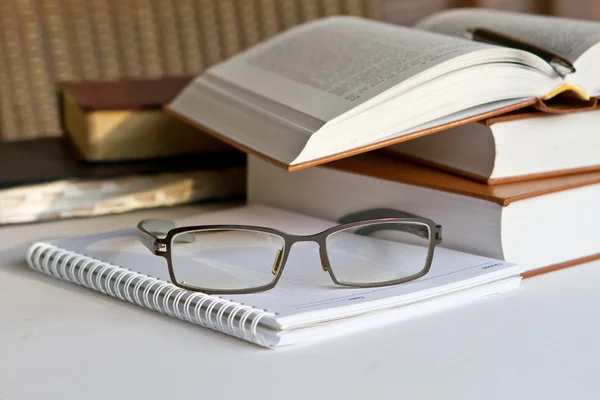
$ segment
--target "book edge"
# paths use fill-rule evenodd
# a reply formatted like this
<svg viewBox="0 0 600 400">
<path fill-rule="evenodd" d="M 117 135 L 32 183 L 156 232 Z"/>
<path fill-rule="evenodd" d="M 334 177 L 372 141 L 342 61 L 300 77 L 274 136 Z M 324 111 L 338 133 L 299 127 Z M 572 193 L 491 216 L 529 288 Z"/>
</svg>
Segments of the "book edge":
<svg viewBox="0 0 600 400">
<path fill-rule="evenodd" d="M 284 169 L 289 170 L 289 164 L 270 157 L 264 154 L 239 143 L 195 121 L 171 108 L 169 104 L 165 104 L 162 108 L 167 113 L 193 126 L 201 131 L 209 134 L 229 145 L 245 153 L 254 155 L 272 164 Z"/>
<path fill-rule="evenodd" d="M 328 163 L 334 161 L 379 149 L 392 145 L 445 130 L 451 128 L 464 125 L 468 123 L 481 121 L 494 116 L 506 113 L 530 106 L 539 101 L 536 97 L 492 111 L 475 115 L 470 117 L 414 132 L 406 135 L 379 142 L 348 151 L 334 154 L 307 162 L 298 164 L 292 164 L 283 162 L 268 156 L 256 150 L 250 148 L 213 130 L 206 127 L 194 120 L 179 113 L 168 104 L 163 105 L 163 110 L 203 131 L 212 135 L 230 145 L 246 153 L 252 154 L 277 166 L 286 169 L 291 172 Z"/>
<path fill-rule="evenodd" d="M 164 96 L 174 98 L 176 94 L 182 91 L 196 77 L 193 75 L 180 75 L 176 76 L 165 76 L 156 78 L 136 79 L 129 79 L 125 78 L 114 81 L 88 80 L 82 81 L 61 81 L 56 84 L 56 91 L 67 93 L 72 96 L 84 112 L 107 111 L 124 111 L 161 110 L 164 100 L 150 103 L 143 103 L 137 104 L 125 102 L 118 102 L 113 106 L 100 106 L 83 102 L 77 94 L 77 90 L 73 90 L 74 87 L 87 87 L 96 86 L 103 87 L 106 91 L 106 86 L 111 88 L 129 85 L 152 85 L 161 84 L 165 85 L 170 84 L 176 88 L 172 96 Z"/>
<path fill-rule="evenodd" d="M 500 185 L 489 185 L 438 169 L 432 168 L 402 160 L 396 156 L 390 156 L 385 153 L 375 154 L 370 153 L 358 156 L 352 159 L 343 159 L 321 167 L 348 173 L 363 175 L 373 178 L 396 182 L 477 198 L 495 203 L 505 207 L 514 202 L 553 193 L 596 184 L 600 184 L 600 169 L 585 174 L 551 177 L 546 179 L 568 179 L 568 182 L 551 183 L 542 182 L 546 184 L 527 191 L 521 190 L 514 194 L 501 192 L 508 190 Z M 390 163 L 396 162 L 403 166 L 402 171 L 395 171 L 373 161 L 378 161 Z M 508 183 L 516 185 L 529 183 L 534 185 L 536 181 L 525 181 Z M 402 175 L 398 172 L 407 172 Z"/>
<path fill-rule="evenodd" d="M 600 252 L 595 254 L 591 255 L 547 266 L 538 268 L 531 270 L 522 273 L 522 277 L 525 279 L 556 271 L 568 268 L 597 260 L 600 260 Z"/>
<path fill-rule="evenodd" d="M 383 148 L 382 152 L 426 166 L 456 175 L 460 177 L 466 178 L 478 183 L 482 183 L 491 186 L 509 183 L 516 183 L 548 178 L 559 177 L 580 174 L 590 172 L 600 171 L 600 165 L 566 169 L 539 173 L 529 174 L 500 178 L 492 178 L 488 176 L 480 175 L 448 166 L 444 164 L 429 160 L 424 159 L 417 156 L 397 153 Z"/>
</svg>

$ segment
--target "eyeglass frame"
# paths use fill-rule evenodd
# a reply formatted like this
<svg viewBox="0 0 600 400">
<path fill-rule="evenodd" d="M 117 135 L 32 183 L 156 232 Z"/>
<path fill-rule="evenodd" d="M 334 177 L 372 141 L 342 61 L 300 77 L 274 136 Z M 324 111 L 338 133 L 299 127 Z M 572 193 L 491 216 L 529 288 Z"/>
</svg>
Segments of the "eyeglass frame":
<svg viewBox="0 0 600 400">
<path fill-rule="evenodd" d="M 322 269 L 328 273 L 335 284 L 346 287 L 365 288 L 372 288 L 397 285 L 417 279 L 425 275 L 430 271 L 435 247 L 442 242 L 442 226 L 429 219 L 398 210 L 381 208 L 361 211 L 344 216 L 339 220 L 340 224 L 311 235 L 299 235 L 289 234 L 280 230 L 267 227 L 248 225 L 225 224 L 219 225 L 199 225 L 180 227 L 175 227 L 173 222 L 165 220 L 148 219 L 140 221 L 137 226 L 138 236 L 143 245 L 149 249 L 153 254 L 166 259 L 171 282 L 176 286 L 187 290 L 209 294 L 243 294 L 256 293 L 272 289 L 277 283 L 281 277 L 293 245 L 300 242 L 316 242 L 319 247 L 319 253 Z M 230 230 L 266 233 L 280 237 L 284 240 L 283 254 L 275 258 L 274 263 L 279 257 L 279 263 L 275 277 L 269 284 L 252 288 L 240 289 L 210 289 L 187 285 L 179 282 L 175 275 L 171 253 L 173 239 L 178 235 L 189 232 L 215 231 Z M 389 281 L 370 283 L 350 283 L 341 281 L 336 278 L 328 258 L 326 241 L 329 236 L 340 231 L 371 224 L 398 223 L 405 222 L 426 225 L 428 229 L 428 249 L 424 268 L 418 273 L 405 277 Z M 143 226 L 151 222 L 158 222 L 164 225 L 168 224 L 174 227 L 166 232 L 152 232 Z M 393 215 L 379 218 L 378 215 Z M 162 239 L 157 234 L 166 235 Z M 423 237 L 415 232 L 409 232 L 417 235 Z"/>
</svg>

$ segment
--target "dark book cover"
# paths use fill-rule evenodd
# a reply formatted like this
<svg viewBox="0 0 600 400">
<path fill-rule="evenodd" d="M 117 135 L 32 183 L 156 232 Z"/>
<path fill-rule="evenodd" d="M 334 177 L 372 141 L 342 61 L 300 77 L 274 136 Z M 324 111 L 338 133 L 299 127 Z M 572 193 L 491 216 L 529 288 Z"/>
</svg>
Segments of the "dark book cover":
<svg viewBox="0 0 600 400">
<path fill-rule="evenodd" d="M 237 152 L 206 154 L 199 155 L 195 154 L 135 161 L 102 163 L 86 163 L 78 161 L 74 158 L 66 140 L 62 138 L 46 138 L 27 141 L 0 143 L 0 188 L 70 179 L 107 179 L 133 175 L 202 170 L 213 170 L 227 168 L 232 166 L 245 164 L 245 154 Z"/>
<path fill-rule="evenodd" d="M 192 76 L 181 76 L 177 77 L 166 77 L 154 79 L 124 80 L 106 82 L 96 81 L 74 82 L 63 82 L 58 84 L 58 92 L 72 97 L 84 111 L 123 110 L 145 110 L 160 109 L 162 105 L 171 101 L 193 78 Z"/>
</svg>

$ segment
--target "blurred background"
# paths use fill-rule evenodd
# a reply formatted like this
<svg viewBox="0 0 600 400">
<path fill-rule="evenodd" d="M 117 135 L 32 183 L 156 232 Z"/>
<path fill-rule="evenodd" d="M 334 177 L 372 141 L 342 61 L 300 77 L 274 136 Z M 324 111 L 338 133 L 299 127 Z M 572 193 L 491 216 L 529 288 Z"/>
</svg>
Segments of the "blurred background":
<svg viewBox="0 0 600 400">
<path fill-rule="evenodd" d="M 57 81 L 111 80 L 197 74 L 207 67 L 282 30 L 307 20 L 334 14 L 352 14 L 409 25 L 434 12 L 453 7 L 484 7 L 587 19 L 600 19 L 600 2 L 596 0 L 2 0 L 0 4 L 0 141 L 13 141 L 61 135 L 55 85 Z"/>
</svg>

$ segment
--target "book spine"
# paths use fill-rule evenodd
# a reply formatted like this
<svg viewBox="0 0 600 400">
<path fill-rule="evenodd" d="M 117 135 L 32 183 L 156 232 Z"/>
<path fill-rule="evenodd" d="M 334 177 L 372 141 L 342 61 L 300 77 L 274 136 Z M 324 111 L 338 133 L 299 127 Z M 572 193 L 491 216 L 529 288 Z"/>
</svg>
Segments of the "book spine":
<svg viewBox="0 0 600 400">
<path fill-rule="evenodd" d="M 272 314 L 263 310 L 228 300 L 198 292 L 193 292 L 182 289 L 170 283 L 107 263 L 42 242 L 36 242 L 29 247 L 26 257 L 27 263 L 32 269 L 50 276 L 80 285 L 119 299 L 198 325 L 236 337 L 263 347 L 271 347 L 267 337 L 257 329 L 260 320 Z"/>
</svg>

